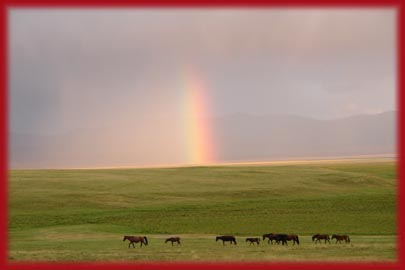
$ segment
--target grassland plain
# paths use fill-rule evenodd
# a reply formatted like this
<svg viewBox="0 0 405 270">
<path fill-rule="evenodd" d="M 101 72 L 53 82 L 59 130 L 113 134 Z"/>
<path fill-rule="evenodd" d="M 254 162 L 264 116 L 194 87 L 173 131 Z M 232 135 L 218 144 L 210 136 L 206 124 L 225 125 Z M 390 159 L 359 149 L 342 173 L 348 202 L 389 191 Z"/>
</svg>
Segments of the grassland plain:
<svg viewBox="0 0 405 270">
<path fill-rule="evenodd" d="M 253 165 L 136 169 L 58 170 L 9 170 L 9 259 L 15 261 L 114 261 L 145 260 L 182 261 L 245 260 L 291 261 L 302 260 L 328 260 L 371 261 L 396 260 L 396 162 L 392 159 L 369 159 L 326 162 L 266 165 L 257 166 Z M 271 246 L 264 242 L 259 246 L 249 246 L 243 239 L 248 236 L 258 236 L 272 232 L 297 233 L 302 243 L 298 246 Z M 350 234 L 351 244 L 313 244 L 310 236 L 316 233 Z M 151 245 L 142 248 L 128 249 L 128 242 L 123 243 L 122 235 L 147 235 Z M 224 246 L 219 242 L 215 242 L 215 235 L 232 234 L 237 236 L 238 246 Z M 182 237 L 182 243 L 179 247 L 164 243 L 164 237 L 178 235 Z"/>
</svg>

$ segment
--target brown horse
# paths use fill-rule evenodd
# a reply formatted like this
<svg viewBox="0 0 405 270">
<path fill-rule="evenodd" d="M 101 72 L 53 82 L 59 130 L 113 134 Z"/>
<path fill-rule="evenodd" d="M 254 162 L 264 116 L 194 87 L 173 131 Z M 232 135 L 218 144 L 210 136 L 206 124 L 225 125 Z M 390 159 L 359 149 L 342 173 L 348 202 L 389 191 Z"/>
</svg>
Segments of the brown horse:
<svg viewBox="0 0 405 270">
<path fill-rule="evenodd" d="M 260 239 L 261 238 L 246 238 L 246 242 L 250 242 L 250 244 L 251 246 L 253 242 L 254 245 L 254 243 L 258 243 L 256 244 L 259 245 Z"/>
<path fill-rule="evenodd" d="M 334 240 L 332 239 L 336 239 L 336 245 L 339 241 L 340 244 L 343 239 L 346 243 L 350 243 L 350 239 L 348 235 L 337 235 L 333 234 L 331 239 Z"/>
<path fill-rule="evenodd" d="M 142 248 L 143 243 L 146 247 L 148 245 L 148 241 L 146 236 L 140 237 L 142 236 L 124 236 L 123 241 L 128 240 L 129 242 L 128 248 L 130 248 L 131 243 L 134 248 L 135 248 L 134 242 L 135 243 L 141 242 L 140 243 L 142 244 L 140 245 Z"/>
<path fill-rule="evenodd" d="M 165 242 L 166 243 L 170 241 L 172 245 L 172 247 L 174 242 L 176 242 L 179 246 L 180 244 L 180 237 L 173 237 L 166 239 Z"/>
<path fill-rule="evenodd" d="M 263 240 L 266 240 L 264 239 L 268 238 L 268 244 L 271 244 L 269 243 L 273 244 L 273 240 L 275 240 L 277 244 L 277 234 L 271 233 L 268 234 L 264 234 L 263 236 Z"/>
<path fill-rule="evenodd" d="M 285 237 L 286 241 L 293 241 L 293 245 L 295 245 L 296 242 L 299 246 L 299 239 L 298 235 L 292 234 L 291 235 L 287 235 L 286 239 Z"/>
<path fill-rule="evenodd" d="M 237 244 L 236 239 L 234 236 L 217 236 L 216 239 L 216 241 L 221 240 L 223 241 L 223 245 L 225 245 L 225 242 L 229 241 L 230 242 L 236 245 Z"/>
<path fill-rule="evenodd" d="M 313 243 L 315 241 L 316 244 L 318 240 L 320 244 L 321 242 L 321 240 L 325 240 L 325 245 L 327 240 L 328 241 L 330 245 L 330 236 L 328 235 L 314 234 L 316 235 L 313 235 L 312 239 Z"/>
</svg>

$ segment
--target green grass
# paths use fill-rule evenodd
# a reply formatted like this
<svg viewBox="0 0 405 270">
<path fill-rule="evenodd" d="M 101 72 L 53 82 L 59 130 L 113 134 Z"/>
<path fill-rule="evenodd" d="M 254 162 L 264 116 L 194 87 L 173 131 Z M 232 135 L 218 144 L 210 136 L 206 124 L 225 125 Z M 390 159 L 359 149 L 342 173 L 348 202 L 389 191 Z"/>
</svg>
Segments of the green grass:
<svg viewBox="0 0 405 270">
<path fill-rule="evenodd" d="M 9 174 L 9 197 L 10 213 L 9 230 L 10 242 L 9 255 L 11 260 L 63 261 L 122 260 L 344 260 L 394 260 L 396 255 L 396 163 L 391 160 L 370 160 L 337 162 L 259 166 L 229 166 L 150 169 L 72 170 L 11 170 Z M 267 246 L 251 247 L 242 241 L 244 236 L 258 236 L 270 232 L 296 233 L 301 236 L 301 245 L 297 247 Z M 309 236 L 318 233 L 343 233 L 351 235 L 352 243 L 343 245 L 314 245 Z M 149 236 L 151 244 L 146 248 L 128 249 L 122 238 L 124 234 Z M 214 235 L 235 234 L 239 240 L 239 245 L 223 247 L 219 242 L 215 244 Z M 167 235 L 181 235 L 184 241 L 180 247 L 165 246 L 162 239 Z"/>
</svg>

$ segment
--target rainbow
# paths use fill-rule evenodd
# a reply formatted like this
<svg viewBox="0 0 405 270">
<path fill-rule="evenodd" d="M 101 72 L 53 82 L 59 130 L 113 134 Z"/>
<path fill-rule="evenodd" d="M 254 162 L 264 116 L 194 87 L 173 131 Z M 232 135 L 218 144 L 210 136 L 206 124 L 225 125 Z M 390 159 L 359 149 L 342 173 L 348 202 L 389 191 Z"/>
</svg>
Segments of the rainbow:
<svg viewBox="0 0 405 270">
<path fill-rule="evenodd" d="M 195 165 L 200 164 L 206 164 L 215 162 L 215 146 L 213 136 L 213 130 L 211 121 L 209 119 L 209 114 L 212 110 L 209 101 L 208 89 L 201 78 L 193 69 L 187 68 L 185 73 L 183 89 L 184 93 L 184 111 L 185 115 L 184 119 L 185 135 L 186 163 Z"/>
</svg>

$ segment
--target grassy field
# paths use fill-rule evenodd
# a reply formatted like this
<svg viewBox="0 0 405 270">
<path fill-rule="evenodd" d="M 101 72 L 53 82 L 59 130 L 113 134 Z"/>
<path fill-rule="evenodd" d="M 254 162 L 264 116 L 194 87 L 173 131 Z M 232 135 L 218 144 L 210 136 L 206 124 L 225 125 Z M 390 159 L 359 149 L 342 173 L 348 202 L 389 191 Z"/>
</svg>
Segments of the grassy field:
<svg viewBox="0 0 405 270">
<path fill-rule="evenodd" d="M 15 261 L 100 261 L 157 260 L 171 261 L 180 260 L 267 260 L 271 261 L 312 260 L 355 260 L 366 261 L 396 260 L 396 164 L 394 160 L 378 159 L 328 162 L 263 165 L 136 169 L 80 170 L 11 170 L 9 176 L 9 203 L 10 207 L 9 232 L 9 259 Z M 258 236 L 272 232 L 300 234 L 301 246 L 272 246 L 262 242 L 260 246 L 249 246 L 243 239 L 247 236 Z M 352 240 L 350 244 L 313 244 L 310 236 L 316 233 L 349 234 Z M 122 235 L 145 235 L 149 237 L 150 246 L 128 250 L 128 242 L 123 243 Z M 234 234 L 239 242 L 237 246 L 224 246 L 219 242 L 215 242 L 215 235 Z M 182 246 L 164 245 L 164 237 L 178 235 L 182 237 Z"/>
</svg>

